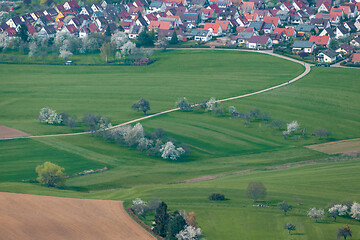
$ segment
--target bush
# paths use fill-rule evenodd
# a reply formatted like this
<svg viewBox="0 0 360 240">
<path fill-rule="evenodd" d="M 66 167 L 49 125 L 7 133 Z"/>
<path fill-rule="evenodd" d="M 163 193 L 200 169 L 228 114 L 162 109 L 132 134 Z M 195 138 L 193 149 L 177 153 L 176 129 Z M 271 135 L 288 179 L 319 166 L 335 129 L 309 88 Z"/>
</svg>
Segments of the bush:
<svg viewBox="0 0 360 240">
<path fill-rule="evenodd" d="M 224 194 L 217 193 L 213 193 L 209 195 L 209 200 L 216 201 L 221 201 L 225 200 L 225 198 Z"/>
</svg>

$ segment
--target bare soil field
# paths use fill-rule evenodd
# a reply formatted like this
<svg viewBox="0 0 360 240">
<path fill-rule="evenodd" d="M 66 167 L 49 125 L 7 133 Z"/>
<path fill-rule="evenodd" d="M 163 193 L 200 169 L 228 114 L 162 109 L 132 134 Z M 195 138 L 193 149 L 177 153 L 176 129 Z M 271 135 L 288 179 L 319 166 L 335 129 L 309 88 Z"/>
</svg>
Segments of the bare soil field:
<svg viewBox="0 0 360 240">
<path fill-rule="evenodd" d="M 360 151 L 360 138 L 356 138 L 358 139 L 353 139 L 338 141 L 320 144 L 306 146 L 310 149 L 329 154 L 349 153 L 350 152 Z"/>
<path fill-rule="evenodd" d="M 0 125 L 0 139 L 2 139 L 18 137 L 30 136 L 30 134 L 28 134 L 19 130 L 15 129 L 2 125 Z"/>
<path fill-rule="evenodd" d="M 51 240 L 64 239 L 69 240 L 74 239 L 78 240 L 82 239 L 91 240 L 115 239 L 120 240 L 138 240 L 157 239 L 149 233 L 134 221 L 124 210 L 122 201 L 78 199 L 43 196 L 21 194 L 9 193 L 0 193 L 0 238 L 9 240 L 30 239 L 43 240 L 53 239 Z"/>
</svg>

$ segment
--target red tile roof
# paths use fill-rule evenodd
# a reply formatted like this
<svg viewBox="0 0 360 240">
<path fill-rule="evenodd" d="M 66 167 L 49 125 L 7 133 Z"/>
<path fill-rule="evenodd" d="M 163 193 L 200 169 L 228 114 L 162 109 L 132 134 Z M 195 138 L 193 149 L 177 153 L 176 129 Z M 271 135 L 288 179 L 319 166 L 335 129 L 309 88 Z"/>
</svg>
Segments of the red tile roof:
<svg viewBox="0 0 360 240">
<path fill-rule="evenodd" d="M 354 62 L 360 63 L 360 53 L 354 53 L 352 58 L 352 62 L 353 62 L 356 63 Z"/>
<path fill-rule="evenodd" d="M 202 29 L 207 30 L 209 30 L 211 28 L 213 31 L 213 33 L 217 33 L 219 32 L 220 24 L 221 23 L 205 23 L 204 28 Z"/>
<path fill-rule="evenodd" d="M 295 29 L 293 28 L 275 28 L 273 32 L 275 34 L 283 34 L 289 37 L 295 36 L 294 35 Z"/>
<path fill-rule="evenodd" d="M 325 46 L 329 44 L 330 38 L 330 36 L 316 36 L 312 35 L 309 40 L 310 41 L 314 42 L 317 45 Z"/>
</svg>

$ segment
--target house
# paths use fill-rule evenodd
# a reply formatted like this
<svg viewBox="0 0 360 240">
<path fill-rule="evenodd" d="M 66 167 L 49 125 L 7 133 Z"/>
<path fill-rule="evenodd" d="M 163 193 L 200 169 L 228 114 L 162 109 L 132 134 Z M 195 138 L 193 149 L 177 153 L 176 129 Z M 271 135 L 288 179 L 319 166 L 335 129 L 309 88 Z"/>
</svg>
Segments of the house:
<svg viewBox="0 0 360 240">
<path fill-rule="evenodd" d="M 323 2 L 318 8 L 318 13 L 325 12 L 330 12 L 331 8 L 331 4 L 327 2 Z"/>
<path fill-rule="evenodd" d="M 54 27 L 55 26 L 50 25 L 42 27 L 42 29 L 40 30 L 38 34 L 44 37 L 49 38 L 54 38 L 56 34 L 56 31 Z"/>
<path fill-rule="evenodd" d="M 265 16 L 263 20 L 265 23 L 272 23 L 276 28 L 280 23 L 281 25 L 280 19 L 279 21 L 279 17 L 277 17 Z"/>
<path fill-rule="evenodd" d="M 351 62 L 355 64 L 359 64 L 360 62 L 360 53 L 354 53 L 352 57 L 352 58 Z"/>
<path fill-rule="evenodd" d="M 9 37 L 11 40 L 11 38 L 15 38 L 17 33 L 17 32 L 15 28 L 10 28 L 12 27 L 8 28 L 5 30 L 5 31 Z"/>
<path fill-rule="evenodd" d="M 272 46 L 272 39 L 271 41 L 270 37 L 264 35 L 262 36 L 253 36 L 248 40 L 248 44 L 247 47 L 251 49 L 264 49 L 271 48 Z"/>
<path fill-rule="evenodd" d="M 0 33 L 5 32 L 5 30 L 9 28 L 9 27 L 5 22 L 1 22 L 3 23 L 0 23 Z"/>
<path fill-rule="evenodd" d="M 327 28 L 322 31 L 321 32 L 319 35 L 320 36 L 330 36 L 330 38 L 335 38 L 336 36 L 335 32 L 329 27 L 330 28 Z"/>
<path fill-rule="evenodd" d="M 62 30 L 62 32 L 67 32 L 74 35 L 78 35 L 78 30 L 75 25 L 71 24 L 72 25 L 66 25 Z"/>
<path fill-rule="evenodd" d="M 300 24 L 296 26 L 295 29 L 297 33 L 297 36 L 301 36 L 299 37 L 306 36 L 310 36 L 312 31 L 314 31 L 316 34 L 318 31 L 317 27 L 313 25 L 304 24 Z"/>
<path fill-rule="evenodd" d="M 98 32 L 100 31 L 95 23 L 91 23 L 81 28 L 79 32 L 79 36 L 80 38 L 84 38 L 85 37 L 89 35 L 87 34 Z"/>
<path fill-rule="evenodd" d="M 293 37 L 296 37 L 296 32 L 294 28 L 290 27 L 288 28 L 275 28 L 273 32 L 275 34 L 280 34 L 284 36 L 286 40 L 288 40 Z"/>
<path fill-rule="evenodd" d="M 180 16 L 183 23 L 184 24 L 191 24 L 196 25 L 200 23 L 201 21 L 201 17 L 199 13 L 193 12 L 187 12 L 180 15 Z"/>
<path fill-rule="evenodd" d="M 266 35 L 267 34 L 273 33 L 273 32 L 275 28 L 274 24 L 272 23 L 265 23 L 262 29 Z"/>
<path fill-rule="evenodd" d="M 49 8 L 51 9 L 44 10 L 43 12 L 46 17 L 47 15 L 51 17 L 52 18 L 56 17 L 58 14 L 58 12 L 53 8 Z"/>
<path fill-rule="evenodd" d="M 243 15 L 247 20 L 249 22 L 255 21 L 259 21 L 258 15 L 255 13 L 244 13 Z"/>
<path fill-rule="evenodd" d="M 32 16 L 31 14 L 26 14 L 20 17 L 20 18 L 22 22 L 34 23 L 35 21 L 35 20 Z"/>
<path fill-rule="evenodd" d="M 75 1 L 77 0 L 69 0 L 71 1 L 66 1 L 63 5 L 63 6 L 65 10 L 69 10 L 71 9 L 75 10 L 80 8 L 77 2 Z"/>
<path fill-rule="evenodd" d="M 97 12 L 102 12 L 103 10 L 100 4 L 96 3 L 95 3 L 91 5 L 91 9 L 94 13 Z"/>
<path fill-rule="evenodd" d="M 166 9 L 166 4 L 164 2 L 158 1 L 152 1 L 150 5 L 148 11 L 147 9 L 147 13 L 162 12 L 164 12 Z"/>
<path fill-rule="evenodd" d="M 340 26 L 338 26 L 335 30 L 335 35 L 336 35 L 335 37 L 336 39 L 345 38 L 350 36 L 350 34 L 349 30 L 342 25 Z"/>
<path fill-rule="evenodd" d="M 295 41 L 292 47 L 292 51 L 295 52 L 302 51 L 308 53 L 312 53 L 314 51 L 315 47 L 316 46 L 314 42 L 308 41 Z"/>
<path fill-rule="evenodd" d="M 217 19 L 215 23 L 219 23 L 223 33 L 229 33 L 231 30 L 231 25 L 230 21 L 218 20 Z"/>
<path fill-rule="evenodd" d="M 295 10 L 298 11 L 306 8 L 306 5 L 300 0 L 294 0 L 294 2 L 292 4 Z"/>
<path fill-rule="evenodd" d="M 106 17 L 98 17 L 95 21 L 96 24 L 100 30 L 101 31 L 108 23 L 108 21 L 104 18 Z"/>
<path fill-rule="evenodd" d="M 283 2 L 280 6 L 280 9 L 285 12 L 290 12 L 288 11 L 292 10 L 293 6 L 289 1 L 285 1 L 287 2 Z"/>
<path fill-rule="evenodd" d="M 314 25 L 320 30 L 324 30 L 322 29 L 329 28 L 331 26 L 330 23 L 329 19 L 318 18 L 314 18 L 310 20 L 310 24 L 313 25 Z"/>
<path fill-rule="evenodd" d="M 14 28 L 15 29 L 23 23 L 20 18 L 19 16 L 16 16 L 12 18 L 7 21 L 6 22 L 6 23 L 10 28 Z"/>
<path fill-rule="evenodd" d="M 333 50 L 331 49 L 327 49 L 323 51 L 321 51 L 316 57 L 316 59 L 319 63 L 320 62 L 330 63 L 336 61 L 336 59 L 339 54 Z"/>
<path fill-rule="evenodd" d="M 346 21 L 348 22 L 344 22 L 343 25 L 346 29 L 348 29 L 349 32 L 355 32 L 357 31 L 357 27 L 355 25 L 352 21 Z"/>
<path fill-rule="evenodd" d="M 249 39 L 255 34 L 252 32 L 242 32 L 237 35 L 233 36 L 232 37 L 232 44 L 238 43 L 239 44 L 249 45 L 248 44 Z"/>
<path fill-rule="evenodd" d="M 254 21 L 250 23 L 249 27 L 253 27 L 256 31 L 261 31 L 262 27 L 263 29 L 264 23 L 263 21 Z"/>
<path fill-rule="evenodd" d="M 269 36 L 271 40 L 273 45 L 276 45 L 284 41 L 284 35 L 280 34 L 276 34 L 272 33 L 270 34 L 265 35 L 268 36 Z"/>
<path fill-rule="evenodd" d="M 311 41 L 315 43 L 317 47 L 329 47 L 330 41 L 330 36 L 317 36 L 314 35 L 310 36 L 309 42 L 310 41 Z"/>
<path fill-rule="evenodd" d="M 178 40 L 182 40 L 183 36 L 185 36 L 185 34 L 180 28 L 179 30 L 158 30 L 158 38 L 165 38 L 169 40 L 171 40 L 172 37 L 174 32 L 175 31 L 177 36 Z"/>
<path fill-rule="evenodd" d="M 336 52 L 340 54 L 348 55 L 352 53 L 353 49 L 353 47 L 351 45 L 347 44 L 342 44 L 342 46 L 341 44 L 337 50 L 336 48 Z"/>
<path fill-rule="evenodd" d="M 168 30 L 172 28 L 171 23 L 172 22 L 166 21 L 151 21 L 148 27 L 149 30 L 153 30 L 151 29 L 158 30 L 156 29 Z"/>
<path fill-rule="evenodd" d="M 243 13 L 244 11 L 244 15 L 246 13 L 251 13 L 253 11 L 254 7 L 254 2 L 251 1 L 247 2 L 243 1 L 245 2 L 242 2 L 241 9 Z"/>
<path fill-rule="evenodd" d="M 350 41 L 350 44 L 351 46 L 359 48 L 360 46 L 360 37 L 358 37 Z"/>
<path fill-rule="evenodd" d="M 191 38 L 192 38 L 196 41 L 201 41 L 206 42 L 212 39 L 212 35 L 211 31 L 202 29 L 194 29 L 189 33 L 186 35 Z"/>
<path fill-rule="evenodd" d="M 84 8 L 83 6 L 79 14 L 84 15 L 86 15 L 91 16 L 93 13 L 93 9 L 92 11 L 91 7 L 85 6 Z"/>
<path fill-rule="evenodd" d="M 132 39 L 136 39 L 138 36 L 145 28 L 144 26 L 140 25 L 133 24 L 130 28 L 129 33 L 129 38 Z"/>
<path fill-rule="evenodd" d="M 220 23 L 205 23 L 204 28 L 202 29 L 211 31 L 212 36 L 221 36 L 223 33 L 222 29 L 220 25 Z"/>
</svg>

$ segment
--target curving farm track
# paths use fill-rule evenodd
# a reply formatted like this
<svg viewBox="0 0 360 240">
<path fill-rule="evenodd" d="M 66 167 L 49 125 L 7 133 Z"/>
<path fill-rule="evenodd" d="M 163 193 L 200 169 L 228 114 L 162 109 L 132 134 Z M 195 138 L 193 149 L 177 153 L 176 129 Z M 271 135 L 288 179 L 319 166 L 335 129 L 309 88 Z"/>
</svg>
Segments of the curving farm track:
<svg viewBox="0 0 360 240">
<path fill-rule="evenodd" d="M 290 61 L 303 65 L 305 68 L 304 72 L 298 76 L 284 83 L 265 89 L 251 93 L 246 94 L 237 96 L 235 96 L 224 99 L 217 100 L 217 102 L 223 102 L 237 99 L 251 96 L 266 92 L 272 90 L 291 84 L 300 79 L 306 75 L 311 71 L 311 66 L 313 65 L 307 63 L 274 53 L 271 51 L 254 51 L 250 50 L 232 49 L 209 49 L 199 48 L 202 50 L 207 50 L 230 51 L 244 51 L 249 52 L 260 53 L 269 55 L 277 57 Z M 154 114 L 146 116 L 129 121 L 111 127 L 106 130 L 112 129 L 129 124 L 141 121 L 147 119 L 179 110 L 179 108 L 176 108 L 164 111 Z M 0 138 L 0 140 L 7 140 L 23 138 L 40 138 L 49 137 L 66 136 L 70 136 L 90 134 L 92 132 L 78 132 L 80 133 L 57 134 L 44 135 L 30 136 L 12 137 L 6 138 Z M 177 48 L 177 50 L 198 50 L 200 49 L 194 48 Z"/>
</svg>

